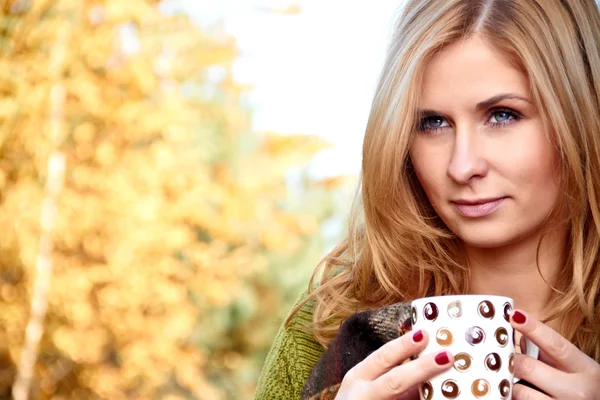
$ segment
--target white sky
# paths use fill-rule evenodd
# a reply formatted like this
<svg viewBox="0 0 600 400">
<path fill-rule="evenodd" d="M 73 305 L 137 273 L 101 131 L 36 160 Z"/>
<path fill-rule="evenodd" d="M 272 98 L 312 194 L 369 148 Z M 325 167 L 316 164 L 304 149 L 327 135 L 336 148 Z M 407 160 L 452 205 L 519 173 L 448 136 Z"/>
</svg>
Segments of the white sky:
<svg viewBox="0 0 600 400">
<path fill-rule="evenodd" d="M 187 11 L 200 21 L 210 23 L 220 19 L 224 21 L 226 31 L 236 37 L 242 55 L 234 66 L 235 80 L 253 85 L 251 101 L 255 110 L 254 127 L 257 131 L 270 130 L 282 133 L 318 134 L 333 143 L 336 147 L 317 155 L 311 165 L 311 173 L 318 177 L 359 172 L 360 166 L 362 141 L 373 93 L 394 21 L 403 0 L 373 0 L 369 1 L 329 0 L 300 0 L 296 2 L 302 9 L 302 14 L 289 16 L 265 13 L 264 8 L 284 9 L 290 4 L 289 0 L 181 0 Z"/>
</svg>

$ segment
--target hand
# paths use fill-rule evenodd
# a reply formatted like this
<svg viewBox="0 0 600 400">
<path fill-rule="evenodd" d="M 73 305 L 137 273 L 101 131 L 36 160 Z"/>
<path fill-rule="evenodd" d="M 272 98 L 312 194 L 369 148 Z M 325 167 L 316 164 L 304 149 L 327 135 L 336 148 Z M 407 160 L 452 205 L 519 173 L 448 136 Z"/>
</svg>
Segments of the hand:
<svg viewBox="0 0 600 400">
<path fill-rule="evenodd" d="M 427 345 L 429 339 L 426 331 L 417 331 L 408 333 L 385 344 L 351 369 L 344 377 L 337 395 L 336 399 L 351 400 L 349 399 L 380 400 L 393 399 L 408 400 L 419 399 L 418 384 L 450 368 L 454 361 L 453 355 L 446 351 L 422 356 L 415 360 L 402 364 L 407 359 L 423 350 Z"/>
<path fill-rule="evenodd" d="M 511 325 L 540 348 L 540 360 L 518 353 L 515 359 L 515 376 L 531 383 L 546 393 L 542 393 L 523 385 L 517 384 L 513 386 L 513 399 L 518 400 L 566 399 L 571 400 L 600 400 L 600 364 L 582 352 L 574 345 L 554 330 L 521 310 L 515 310 L 511 316 Z"/>
</svg>

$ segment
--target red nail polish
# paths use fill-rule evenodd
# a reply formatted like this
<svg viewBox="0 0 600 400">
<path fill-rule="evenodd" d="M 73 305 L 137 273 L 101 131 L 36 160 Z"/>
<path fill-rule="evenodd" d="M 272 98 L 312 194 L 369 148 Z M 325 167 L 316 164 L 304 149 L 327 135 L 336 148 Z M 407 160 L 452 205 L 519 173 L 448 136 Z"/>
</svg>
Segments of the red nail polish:
<svg viewBox="0 0 600 400">
<path fill-rule="evenodd" d="M 417 330 L 413 335 L 413 341 L 416 343 L 420 342 L 423 338 L 423 334 L 421 330 Z"/>
<path fill-rule="evenodd" d="M 521 324 L 525 323 L 526 321 L 526 316 L 518 311 L 514 311 L 512 315 L 512 318 L 516 323 Z"/>
<path fill-rule="evenodd" d="M 435 356 L 435 362 L 439 365 L 444 365 L 448 363 L 449 362 L 449 358 L 446 352 L 442 352 Z"/>
</svg>

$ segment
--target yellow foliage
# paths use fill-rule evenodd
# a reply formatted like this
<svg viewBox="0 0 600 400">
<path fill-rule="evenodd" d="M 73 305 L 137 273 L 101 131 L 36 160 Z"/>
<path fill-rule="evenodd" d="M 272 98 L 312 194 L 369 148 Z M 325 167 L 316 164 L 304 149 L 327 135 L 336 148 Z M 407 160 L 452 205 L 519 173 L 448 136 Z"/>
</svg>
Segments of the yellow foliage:
<svg viewBox="0 0 600 400">
<path fill-rule="evenodd" d="M 19 18 L 18 28 L 0 35 L 10 45 L 0 59 L 0 261 L 0 337 L 14 373 L 24 341 L 41 232 L 40 220 L 48 158 L 53 150 L 63 152 L 67 161 L 64 187 L 58 199 L 58 219 L 54 231 L 53 272 L 43 335 L 34 381 L 40 398 L 171 398 L 220 399 L 226 394 L 207 379 L 206 370 L 218 361 L 226 371 L 243 368 L 247 361 L 241 353 L 230 349 L 217 357 L 201 345 L 209 328 L 204 323 L 217 310 L 238 301 L 248 281 L 267 268 L 270 254 L 289 254 L 299 249 L 304 239 L 318 230 L 317 217 L 282 209 L 279 203 L 286 197 L 285 173 L 288 166 L 301 165 L 328 144 L 316 137 L 268 133 L 262 138 L 250 136 L 251 119 L 240 98 L 248 88 L 235 83 L 231 76 L 232 64 L 239 53 L 234 39 L 205 33 L 184 16 L 167 16 L 159 12 L 156 1 L 132 0 L 108 0 L 84 2 L 39 0 L 19 16 L 3 14 L 0 18 Z M 61 26 L 72 30 L 62 75 L 55 77 L 49 71 L 52 44 Z M 66 90 L 62 114 L 51 116 L 60 122 L 62 139 L 57 148 L 50 137 L 51 91 L 55 84 Z M 185 95 L 180 90 L 185 83 L 199 92 L 210 84 L 215 98 Z M 206 82 L 205 73 L 211 67 L 223 68 L 227 78 L 217 83 Z M 135 51 L 124 51 L 123 34 L 140 44 Z M 251 153 L 238 144 L 251 139 L 260 142 Z M 12 382 L 0 382 L 4 392 Z M 123 26 L 136 28 L 124 34 Z"/>
<path fill-rule="evenodd" d="M 277 156 L 283 155 L 287 156 L 291 153 L 299 157 L 309 158 L 317 152 L 329 147 L 331 145 L 322 138 L 317 136 L 297 135 L 283 135 L 269 132 L 265 134 L 263 144 L 263 151 L 270 155 Z"/>
<path fill-rule="evenodd" d="M 105 1 L 104 3 L 107 22 L 115 24 L 127 22 L 144 22 L 149 19 L 156 18 L 156 11 L 146 0 L 129 0 L 127 1 Z"/>
<path fill-rule="evenodd" d="M 19 106 L 18 102 L 13 99 L 1 99 L 0 102 L 0 118 L 2 118 L 10 116 L 15 114 L 18 110 Z"/>
</svg>

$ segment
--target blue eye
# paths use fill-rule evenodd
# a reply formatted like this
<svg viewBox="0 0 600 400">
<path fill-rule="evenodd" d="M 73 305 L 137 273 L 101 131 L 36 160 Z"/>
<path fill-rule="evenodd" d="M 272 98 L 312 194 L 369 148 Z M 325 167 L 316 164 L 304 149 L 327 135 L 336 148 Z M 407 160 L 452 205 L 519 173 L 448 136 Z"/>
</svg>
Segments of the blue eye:
<svg viewBox="0 0 600 400">
<path fill-rule="evenodd" d="M 495 119 L 500 122 L 491 122 L 492 126 L 504 125 L 508 123 L 510 123 L 511 119 L 509 118 L 518 119 L 518 116 L 513 113 L 509 111 L 503 110 L 499 110 L 491 113 L 495 118 Z M 499 121 L 497 117 L 498 115 L 502 115 L 502 116 Z"/>
<path fill-rule="evenodd" d="M 495 128 L 513 123 L 521 119 L 521 116 L 513 110 L 502 108 L 497 108 L 490 111 L 488 122 L 489 125 Z M 448 124 L 444 125 L 445 119 L 442 115 L 432 115 L 423 118 L 420 120 L 418 130 L 423 133 L 430 133 L 439 131 L 448 126 Z M 490 121 L 490 119 L 494 119 L 496 121 Z"/>
<path fill-rule="evenodd" d="M 444 122 L 444 118 L 440 116 L 431 116 L 429 117 L 423 118 L 420 123 L 419 131 L 424 132 L 428 132 L 437 131 L 441 130 L 444 126 L 440 125 Z"/>
</svg>

